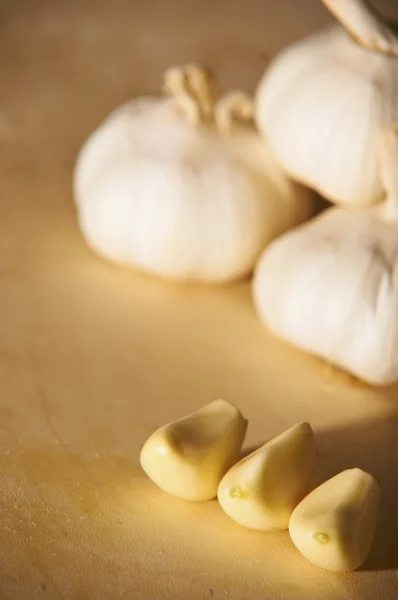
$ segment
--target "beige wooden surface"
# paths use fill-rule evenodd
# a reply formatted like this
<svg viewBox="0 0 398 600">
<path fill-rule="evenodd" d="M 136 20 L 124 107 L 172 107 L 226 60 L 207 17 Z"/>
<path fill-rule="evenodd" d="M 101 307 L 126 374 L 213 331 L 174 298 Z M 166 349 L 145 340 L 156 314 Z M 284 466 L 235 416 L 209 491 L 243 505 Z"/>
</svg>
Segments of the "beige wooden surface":
<svg viewBox="0 0 398 600">
<path fill-rule="evenodd" d="M 222 289 L 186 288 L 165 284 L 102 264 L 86 247 L 78 232 L 71 194 L 71 174 L 75 155 L 84 138 L 115 105 L 136 94 L 157 91 L 162 69 L 171 63 L 200 60 L 219 70 L 223 86 L 243 86 L 250 91 L 269 59 L 283 45 L 329 21 L 318 0 L 200 0 L 102 0 L 2 0 L 0 42 L 0 204 L 0 599 L 34 599 L 229 600 L 392 599 L 398 597 L 398 389 L 373 391 L 336 372 L 330 378 L 324 365 L 272 339 L 256 320 L 247 283 Z M 220 396 L 236 404 L 250 420 L 247 446 L 262 442 L 300 420 L 309 420 L 316 429 L 323 477 L 355 465 L 371 470 L 381 479 L 382 507 L 375 548 L 363 571 L 348 575 L 331 574 L 312 567 L 292 548 L 287 534 L 260 534 L 245 530 L 226 518 L 215 501 L 202 505 L 186 504 L 161 494 L 141 473 L 138 462 L 139 448 L 154 428 Z M 394 15 L 393 3 L 380 2 L 379 7 Z"/>
</svg>

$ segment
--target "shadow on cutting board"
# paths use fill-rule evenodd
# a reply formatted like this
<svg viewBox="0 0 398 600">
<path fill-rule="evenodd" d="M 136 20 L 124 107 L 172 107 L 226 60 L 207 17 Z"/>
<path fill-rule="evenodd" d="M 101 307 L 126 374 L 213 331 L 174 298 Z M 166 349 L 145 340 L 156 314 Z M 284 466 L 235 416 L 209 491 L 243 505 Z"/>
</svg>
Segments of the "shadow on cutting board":
<svg viewBox="0 0 398 600">
<path fill-rule="evenodd" d="M 391 570 L 398 569 L 398 406 L 397 413 L 379 420 L 364 422 L 349 426 L 315 432 L 315 436 L 319 459 L 319 465 L 320 483 L 349 468 L 359 467 L 377 477 L 380 483 L 381 493 L 379 516 L 374 543 L 369 557 L 359 570 L 366 571 Z M 242 453 L 242 458 L 255 451 L 261 444 L 244 449 Z M 395 397 L 398 404 L 398 387 Z"/>
<path fill-rule="evenodd" d="M 370 556 L 360 570 L 389 570 L 398 568 L 398 414 L 393 414 L 387 418 L 324 431 L 316 433 L 316 437 L 320 461 L 322 480 L 326 480 L 340 471 L 354 467 L 359 467 L 371 473 L 379 479 L 381 490 L 381 497 L 378 523 L 373 547 Z"/>
</svg>

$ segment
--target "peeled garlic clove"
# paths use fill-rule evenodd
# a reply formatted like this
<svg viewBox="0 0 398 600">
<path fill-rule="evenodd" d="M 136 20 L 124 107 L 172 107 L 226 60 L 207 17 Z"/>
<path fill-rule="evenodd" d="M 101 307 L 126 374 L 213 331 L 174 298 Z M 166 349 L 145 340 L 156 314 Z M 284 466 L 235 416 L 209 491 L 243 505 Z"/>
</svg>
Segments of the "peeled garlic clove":
<svg viewBox="0 0 398 600">
<path fill-rule="evenodd" d="M 379 484 L 373 476 L 359 469 L 350 469 L 340 473 L 317 488 L 301 501 L 290 518 L 289 531 L 292 541 L 300 552 L 315 565 L 333 571 L 351 571 L 356 569 L 364 562 L 370 551 L 375 531 L 380 493 Z"/>
<path fill-rule="evenodd" d="M 391 29 L 362 0 L 323 0 L 325 4 L 343 26 L 332 26 L 284 49 L 271 64 L 259 84 L 256 95 L 256 122 L 279 161 L 290 176 L 314 189 L 330 201 L 348 206 L 368 206 L 379 203 L 383 197 L 383 186 L 378 161 L 378 132 L 395 114 L 398 77 L 398 39 Z"/>
<path fill-rule="evenodd" d="M 316 458 L 313 433 L 309 423 L 300 423 L 281 434 L 233 466 L 221 480 L 218 490 L 218 499 L 223 509 L 233 520 L 246 527 L 265 531 L 287 529 L 292 511 L 306 494 L 314 487 Z"/>
<path fill-rule="evenodd" d="M 153 482 L 166 492 L 184 500 L 203 501 L 216 497 L 219 483 L 224 474 L 238 458 L 247 428 L 247 422 L 238 409 L 223 400 L 215 400 L 192 414 L 160 428 L 147 441 L 141 451 L 140 460 L 142 468 Z"/>
<path fill-rule="evenodd" d="M 382 134 L 380 140 L 380 169 L 386 194 L 385 202 L 371 209 L 329 209 L 316 218 L 297 229 L 282 236 L 267 248 L 258 262 L 253 284 L 254 301 L 259 317 L 270 330 L 285 340 L 342 368 L 362 380 L 375 385 L 385 385 L 398 381 L 398 133 L 391 131 Z"/>
<path fill-rule="evenodd" d="M 81 231 L 89 246 L 102 258 L 171 280 L 192 280 L 217 284 L 238 279 L 251 272 L 261 250 L 276 236 L 306 219 L 310 215 L 311 204 L 309 192 L 289 180 L 254 127 L 252 100 L 240 92 L 215 103 L 208 74 L 198 65 L 170 68 L 165 72 L 164 91 L 166 95 L 155 98 L 139 98 L 115 110 L 88 139 L 79 153 L 74 176 L 74 193 Z"/>
</svg>

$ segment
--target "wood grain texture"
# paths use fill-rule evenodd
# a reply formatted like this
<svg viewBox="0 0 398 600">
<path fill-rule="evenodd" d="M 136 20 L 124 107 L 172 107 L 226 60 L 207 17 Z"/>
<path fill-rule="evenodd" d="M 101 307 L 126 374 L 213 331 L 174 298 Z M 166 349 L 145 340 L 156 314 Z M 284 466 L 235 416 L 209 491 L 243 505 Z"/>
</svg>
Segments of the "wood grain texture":
<svg viewBox="0 0 398 600">
<path fill-rule="evenodd" d="M 87 248 L 79 235 L 71 192 L 71 175 L 76 152 L 87 135 L 115 105 L 137 94 L 157 91 L 162 70 L 172 62 L 203 61 L 220 72 L 222 86 L 241 86 L 250 91 L 269 60 L 283 45 L 327 22 L 329 17 L 317 0 L 286 1 L 132 0 L 10 0 L 2 2 L 0 49 L 1 96 L 0 101 L 0 497 L 0 599 L 186 600 L 369 599 L 393 600 L 398 594 L 398 389 L 373 390 L 270 337 L 255 318 L 248 283 L 217 289 L 169 285 L 103 264 Z M 364 569 L 349 575 L 334 575 L 311 566 L 295 551 L 286 534 L 257 534 L 230 522 L 215 502 L 195 505 L 175 500 L 158 491 L 142 474 L 138 461 L 139 448 L 154 429 L 220 396 L 236 404 L 250 420 L 247 447 L 261 443 L 300 420 L 309 420 L 315 428 L 321 460 L 321 479 L 353 465 L 369 469 L 381 480 L 382 508 L 375 547 Z M 398 5 L 380 2 L 379 8 L 398 18 Z"/>
</svg>

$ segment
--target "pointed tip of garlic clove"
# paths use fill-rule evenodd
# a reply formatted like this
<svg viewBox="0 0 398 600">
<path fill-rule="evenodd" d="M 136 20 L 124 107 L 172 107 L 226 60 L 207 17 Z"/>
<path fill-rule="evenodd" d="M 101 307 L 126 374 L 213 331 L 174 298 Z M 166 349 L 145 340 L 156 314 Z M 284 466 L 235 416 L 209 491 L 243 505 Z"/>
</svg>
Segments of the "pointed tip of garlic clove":
<svg viewBox="0 0 398 600">
<path fill-rule="evenodd" d="M 218 499 L 223 510 L 234 520 L 240 524 L 249 528 L 266 531 L 287 530 L 291 513 L 300 501 L 315 486 L 315 476 L 316 454 L 312 429 L 308 423 L 299 423 L 265 444 L 233 466 L 225 475 L 218 488 Z"/>
<path fill-rule="evenodd" d="M 201 407 L 197 412 L 202 411 L 200 412 L 208 411 L 208 412 L 220 410 L 226 410 L 232 412 L 241 414 L 239 410 L 231 403 L 227 401 L 222 398 L 218 398 Z"/>
<path fill-rule="evenodd" d="M 164 491 L 182 499 L 194 501 L 204 501 L 216 497 L 219 483 L 225 473 L 238 458 L 246 432 L 247 422 L 239 410 L 224 400 L 219 399 L 208 404 L 189 415 L 162 427 L 153 434 L 143 446 L 140 457 L 141 466 L 150 479 Z"/>
<path fill-rule="evenodd" d="M 312 563 L 322 568 L 337 572 L 346 572 L 355 570 L 364 562 L 370 552 L 376 525 L 380 493 L 379 483 L 374 476 L 358 468 L 354 468 L 341 472 L 312 491 L 295 509 L 290 519 L 289 528 L 290 537 L 298 550 Z"/>
<path fill-rule="evenodd" d="M 248 421 L 243 415 L 240 410 L 231 403 L 221 398 L 219 398 L 205 405 L 196 412 L 198 413 L 217 414 L 229 415 L 229 418 L 234 418 L 238 419 L 242 422 L 244 422 L 247 427 Z"/>
<path fill-rule="evenodd" d="M 308 437 L 313 438 L 314 436 L 313 430 L 310 424 L 306 421 L 302 421 L 294 425 L 274 438 L 273 441 L 275 443 L 278 441 L 288 437 Z"/>
</svg>

